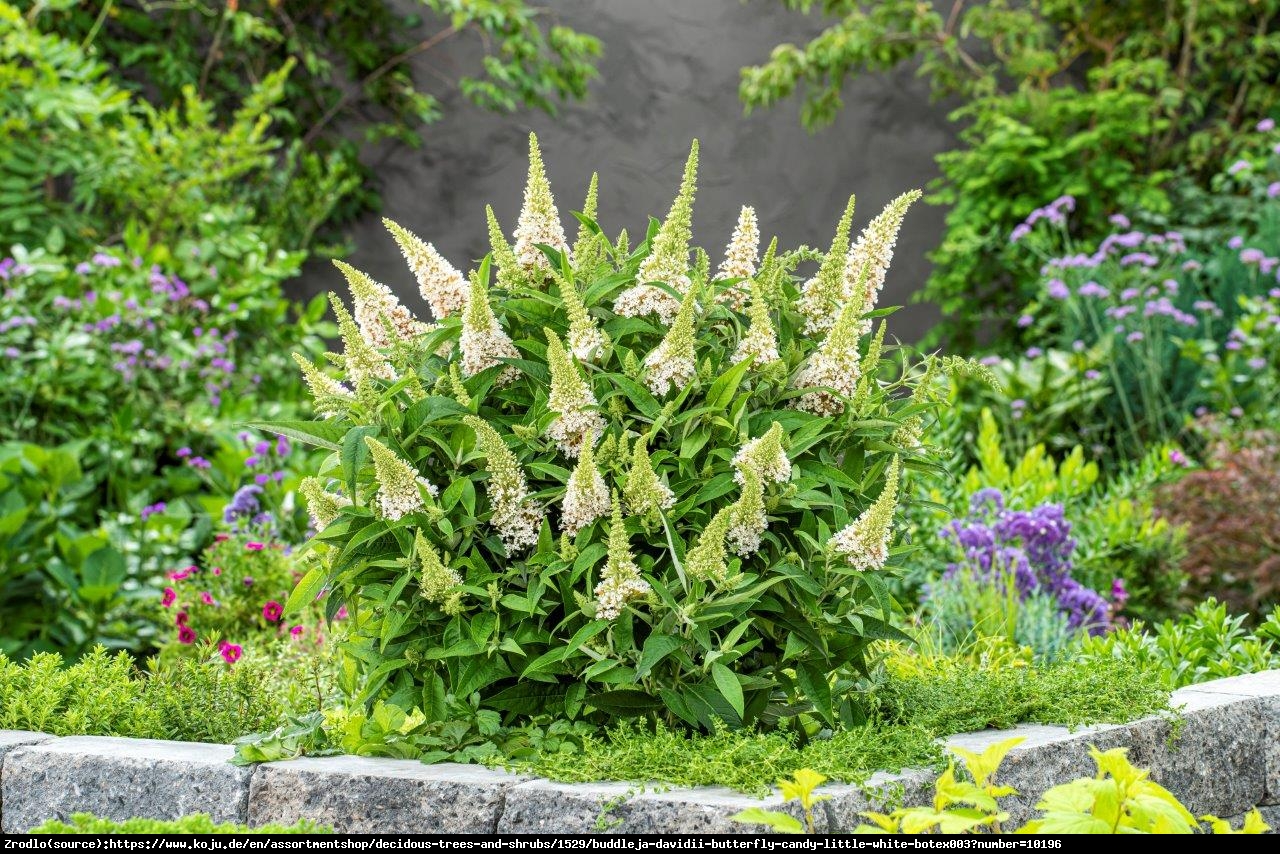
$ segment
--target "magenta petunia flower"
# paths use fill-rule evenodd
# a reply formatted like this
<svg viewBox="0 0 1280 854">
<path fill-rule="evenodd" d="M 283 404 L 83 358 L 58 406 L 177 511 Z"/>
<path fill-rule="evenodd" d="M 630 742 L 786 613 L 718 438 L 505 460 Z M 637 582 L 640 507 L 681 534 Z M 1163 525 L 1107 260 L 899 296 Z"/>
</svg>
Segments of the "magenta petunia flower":
<svg viewBox="0 0 1280 854">
<path fill-rule="evenodd" d="M 297 638 L 301 636 L 304 631 L 304 627 L 301 625 L 295 625 L 290 629 L 290 633 L 293 638 Z"/>
<path fill-rule="evenodd" d="M 225 641 L 220 644 L 219 649 L 222 656 L 228 664 L 233 664 L 241 658 L 243 650 L 241 646 L 236 644 L 231 644 Z"/>
<path fill-rule="evenodd" d="M 269 622 L 277 622 L 283 616 L 283 609 L 280 603 L 274 600 L 270 600 L 264 604 L 262 611 L 263 617 Z"/>
<path fill-rule="evenodd" d="M 179 626 L 178 635 L 178 642 L 185 645 L 193 644 L 197 638 L 196 632 L 188 625 L 183 624 Z"/>
<path fill-rule="evenodd" d="M 255 551 L 260 551 L 264 549 L 265 545 L 259 542 L 248 542 L 245 546 L 246 550 Z"/>
<path fill-rule="evenodd" d="M 187 611 L 181 609 L 175 616 L 175 625 L 180 626 L 184 626 L 188 624 L 189 616 Z"/>
<path fill-rule="evenodd" d="M 217 604 L 216 603 L 212 595 L 209 591 L 201 591 L 200 598 L 203 604 L 212 606 Z"/>
<path fill-rule="evenodd" d="M 171 587 L 166 587 L 163 592 L 161 601 L 164 608 L 172 607 L 177 598 L 176 591 Z"/>
</svg>

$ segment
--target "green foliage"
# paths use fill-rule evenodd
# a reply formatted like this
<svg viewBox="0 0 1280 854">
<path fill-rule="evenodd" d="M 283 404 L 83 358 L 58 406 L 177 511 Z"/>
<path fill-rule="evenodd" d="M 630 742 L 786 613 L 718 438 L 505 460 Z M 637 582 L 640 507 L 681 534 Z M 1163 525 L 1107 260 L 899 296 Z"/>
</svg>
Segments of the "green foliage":
<svg viewBox="0 0 1280 854">
<path fill-rule="evenodd" d="M 1084 665 L 1070 659 L 1032 665 L 1031 651 L 997 640 L 974 644 L 957 655 L 932 655 L 900 650 L 885 661 L 885 679 L 876 683 L 873 694 L 878 712 L 887 723 L 910 724 L 939 735 L 1009 727 L 1024 722 L 1077 726 L 1106 722 L 1118 723 L 1166 710 L 1170 690 L 1160 685 L 1159 675 L 1140 661 L 1100 661 Z"/>
<path fill-rule="evenodd" d="M 234 230 L 169 247 L 150 245 L 143 235 L 129 234 L 123 251 L 100 251 L 82 260 L 18 250 L 0 263 L 8 297 L 0 303 L 0 343 L 5 355 L 0 395 L 0 551 L 4 557 L 0 595 L 0 650 L 22 658 L 29 650 L 61 650 L 74 657 L 98 642 L 141 650 L 153 639 L 140 601 L 160 594 L 153 585 L 161 573 L 183 564 L 207 543 L 216 516 L 246 475 L 246 452 L 231 424 L 268 410 L 286 418 L 306 411 L 303 388 L 284 361 L 280 347 L 313 352 L 329 327 L 321 321 L 322 302 L 299 311 L 281 294 L 280 283 L 301 262 L 298 256 L 274 256 L 258 235 Z M 287 513 L 276 520 L 287 528 Z"/>
<path fill-rule="evenodd" d="M 225 743 L 246 732 L 268 728 L 282 718 L 284 710 L 266 670 L 242 666 L 230 667 L 209 648 L 201 660 L 182 660 L 163 665 L 154 662 L 148 671 L 139 672 L 126 652 L 111 656 L 100 646 L 69 666 L 56 654 L 38 653 L 20 665 L 0 654 L 0 728 L 36 731 L 59 735 L 94 735 Z"/>
<path fill-rule="evenodd" d="M 1168 688 L 1176 688 L 1216 679 L 1280 668 L 1280 608 L 1275 609 L 1253 630 L 1246 628 L 1247 615 L 1229 616 L 1225 605 L 1211 599 L 1197 605 L 1192 613 L 1148 627 L 1139 622 L 1130 627 L 1103 636 L 1084 639 L 1076 653 L 1081 662 L 1121 660 L 1156 671 Z"/>
<path fill-rule="evenodd" d="M 1063 506 L 1076 543 L 1072 575 L 1087 587 L 1104 592 L 1119 578 L 1128 594 L 1124 614 L 1144 619 L 1162 619 L 1176 609 L 1186 576 L 1176 568 L 1185 554 L 1183 530 L 1154 509 L 1157 488 L 1178 478 L 1183 471 L 1175 461 L 1181 452 L 1172 446 L 1155 446 L 1141 459 L 1124 465 L 1103 481 L 1099 467 L 1078 445 L 1057 456 L 1040 443 L 1025 447 L 1026 436 L 1017 435 L 1017 419 L 997 419 L 990 409 L 964 399 L 973 386 L 953 385 L 957 403 L 941 420 L 943 443 L 967 450 L 952 462 L 958 476 L 921 491 L 927 500 L 910 505 L 911 530 L 922 549 L 903 581 L 903 590 L 912 594 L 937 576 L 956 558 L 947 542 L 936 535 L 951 519 L 968 511 L 971 497 L 983 488 L 999 489 L 1010 509 L 1029 509 L 1049 501 Z M 997 605 L 1000 591 L 961 584 L 953 593 Z M 958 598 L 939 597 L 935 604 L 941 609 L 971 611 Z M 1040 626 L 1048 634 L 1034 633 L 1047 643 L 1053 635 L 1051 622 L 1032 621 L 1023 630 Z M 1039 649 L 1062 649 L 1058 642 L 1046 647 L 1031 643 L 1030 635 L 1016 638 Z"/>
<path fill-rule="evenodd" d="M 561 24 L 548 10 L 517 0 L 426 0 L 403 4 L 349 0 L 248 0 L 223 4 L 192 0 L 160 6 L 141 0 L 116 0 L 101 8 L 82 3 L 17 1 L 33 23 L 89 48 L 123 82 L 163 105 L 197 96 L 215 122 L 236 120 L 240 105 L 256 95 L 252 81 L 273 81 L 271 116 L 283 145 L 283 175 L 262 174 L 258 187 L 239 186 L 233 191 L 253 200 L 264 221 L 277 223 L 292 245 L 308 246 L 312 232 L 333 215 L 348 216 L 359 206 L 376 205 L 367 170 L 357 161 L 362 144 L 388 140 L 417 147 L 422 127 L 441 118 L 442 102 L 438 92 L 415 78 L 408 61 L 465 41 L 478 48 L 478 68 L 458 75 L 456 85 L 468 100 L 486 109 L 504 112 L 527 106 L 555 114 L 558 100 L 584 97 L 602 47 L 596 39 Z M 302 191 L 282 199 L 278 190 L 292 187 Z M 326 180 L 336 185 L 328 194 L 318 184 Z"/>
<path fill-rule="evenodd" d="M 39 30 L 11 4 L 0 5 L 0 76 L 5 122 L 0 131 L 0 150 L 4 150 L 0 240 L 46 246 L 51 252 L 81 253 L 100 243 L 118 240 L 125 224 L 148 235 L 153 242 L 172 246 L 187 237 L 213 236 L 218 223 L 237 222 L 274 246 L 308 247 L 315 228 L 329 217 L 334 205 L 356 187 L 348 168 L 337 162 L 325 165 L 295 149 L 281 153 L 281 141 L 268 133 L 292 63 L 286 63 L 241 91 L 239 102 L 222 120 L 190 85 L 168 95 L 173 107 L 155 107 L 128 94 L 110 74 L 110 66 L 88 54 L 83 45 Z"/>
<path fill-rule="evenodd" d="M 942 5 L 905 0 L 868 4 L 850 0 L 784 0 L 787 7 L 808 13 L 816 6 L 834 21 L 804 46 L 778 45 L 764 65 L 743 69 L 740 94 L 748 109 L 769 106 L 797 92 L 804 96 L 802 119 L 809 128 L 828 123 L 842 106 L 841 89 L 850 77 L 916 64 L 936 96 L 959 96 L 963 103 L 950 117 L 961 125 L 960 147 L 938 157 L 943 174 L 930 201 L 950 206 L 946 232 L 933 257 L 937 266 L 922 296 L 937 302 L 949 316 L 948 334 L 967 341 L 992 322 L 1007 323 L 1024 301 L 1035 267 L 1009 249 L 1008 236 L 1016 224 L 1044 202 L 1069 193 L 1083 206 L 1076 228 L 1080 236 L 1098 235 L 1107 214 L 1141 208 L 1155 212 L 1171 210 L 1166 185 L 1176 170 L 1203 177 L 1232 146 L 1232 133 L 1274 109 L 1279 91 L 1268 74 L 1280 39 L 1276 22 L 1280 4 L 1253 0 L 1102 2 L 1091 0 L 1043 0 Z"/>
<path fill-rule="evenodd" d="M 897 378 L 880 380 L 880 344 L 867 356 L 859 342 L 877 316 L 874 294 L 853 290 L 827 338 L 800 334 L 805 317 L 794 307 L 802 284 L 774 267 L 768 271 L 775 300 L 755 331 L 777 334 L 780 358 L 733 360 L 749 324 L 721 300 L 733 280 L 707 281 L 705 268 L 689 267 L 687 233 L 694 189 L 695 149 L 670 216 L 632 252 L 576 274 L 536 159 L 513 250 L 496 229 L 496 252 L 474 273 L 466 309 L 428 328 L 350 269 L 356 319 L 338 303 L 346 386 L 312 377 L 330 420 L 274 428 L 335 452 L 319 469 L 342 502 L 312 545 L 324 563 L 303 578 L 290 603 L 304 603 L 326 587 L 352 611 L 352 637 L 344 647 L 361 673 L 348 684 L 357 705 L 383 699 L 437 721 L 448 702 L 480 693 L 480 706 L 516 719 L 543 713 L 600 720 L 643 715 L 710 730 L 717 722 L 774 724 L 788 708 L 811 709 L 830 725 L 852 711 L 831 677 L 865 672 L 868 645 L 893 636 L 893 605 L 879 569 L 899 562 L 903 550 L 890 548 L 899 474 L 932 469 L 931 458 L 915 442 L 936 405 L 931 380 L 951 365 L 907 364 Z M 860 242 L 871 272 L 881 256 Z"/>
<path fill-rule="evenodd" d="M 1047 789 L 1035 806 L 1042 814 L 1014 832 L 1024 834 L 1187 834 L 1202 831 L 1204 822 L 1216 834 L 1263 834 L 1270 830 L 1257 808 L 1248 812 L 1240 830 L 1233 830 L 1228 822 L 1207 814 L 1198 820 L 1170 792 L 1149 779 L 1149 772 L 1135 768 L 1127 759 L 1127 748 L 1116 748 L 1103 752 L 1091 747 L 1090 753 L 1098 768 L 1096 777 L 1085 777 Z M 1009 814 L 1000 808 L 999 799 L 1018 794 L 1015 788 L 996 783 L 995 776 L 1004 760 L 1024 739 L 1017 737 L 993 744 L 979 754 L 956 746 L 949 749 L 960 759 L 970 779 L 958 777 L 954 760 L 936 780 L 934 800 L 929 806 L 902 807 L 887 814 L 872 812 L 863 813 L 872 823 L 858 826 L 853 833 L 1003 833 Z M 763 824 L 780 833 L 814 833 L 811 806 L 828 797 L 815 792 L 826 778 L 808 769 L 801 769 L 790 779 L 777 782 L 785 801 L 798 801 L 807 819 L 804 825 L 788 814 L 751 809 L 734 816 L 737 822 Z"/>
<path fill-rule="evenodd" d="M 777 784 L 785 801 L 796 800 L 799 804 L 803 814 L 803 822 L 786 813 L 753 808 L 741 811 L 730 818 L 740 822 L 764 825 L 775 833 L 796 834 L 815 833 L 814 806 L 822 801 L 829 800 L 829 796 L 816 794 L 816 789 L 828 778 L 808 768 L 797 770 L 790 779 L 780 779 Z"/>
<path fill-rule="evenodd" d="M 162 820 L 135 818 L 119 821 L 100 818 L 88 813 L 77 813 L 72 815 L 69 823 L 52 819 L 29 832 L 36 834 L 278 834 L 332 834 L 332 829 L 304 819 L 293 825 L 268 824 L 252 828 L 231 823 L 221 824 L 215 823 L 208 814 L 199 813 L 188 815 L 175 820 Z"/>
</svg>

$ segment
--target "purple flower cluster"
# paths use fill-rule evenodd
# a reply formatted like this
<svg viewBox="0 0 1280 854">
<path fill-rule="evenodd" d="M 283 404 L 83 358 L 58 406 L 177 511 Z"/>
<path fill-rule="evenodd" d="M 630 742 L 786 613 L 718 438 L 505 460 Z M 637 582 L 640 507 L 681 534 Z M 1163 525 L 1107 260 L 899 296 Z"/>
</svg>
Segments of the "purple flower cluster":
<svg viewBox="0 0 1280 854">
<path fill-rule="evenodd" d="M 128 273 L 110 273 L 112 269 L 126 267 L 123 258 L 100 251 L 74 268 L 81 278 L 82 291 L 77 294 L 56 294 L 50 301 L 51 308 L 77 326 L 107 352 L 112 368 L 125 383 L 163 386 L 198 379 L 211 407 L 217 409 L 237 378 L 233 347 L 239 332 L 202 323 L 210 311 L 209 303 L 195 296 L 186 282 L 156 266 L 144 271 L 142 258 L 133 258 Z M 106 286 L 129 277 L 136 279 L 143 276 L 150 293 L 136 297 Z M 36 318 L 23 314 L 0 320 L 0 334 L 37 325 Z M 6 280 L 21 271 L 12 258 L 0 262 L 0 272 Z M 25 339 L 0 344 L 24 345 Z"/>
<path fill-rule="evenodd" d="M 1075 198 L 1069 195 L 1064 195 L 1045 206 L 1034 210 L 1025 220 L 1014 229 L 1010 236 L 1010 243 L 1016 243 L 1031 233 L 1036 223 L 1042 220 L 1046 221 L 1054 225 L 1061 226 L 1066 223 L 1066 215 L 1075 210 L 1076 204 Z"/>
<path fill-rule="evenodd" d="M 1112 605 L 1098 593 L 1072 578 L 1073 554 L 1076 544 L 1060 504 L 1043 504 L 1029 511 L 1010 510 L 1006 506 L 1003 494 L 998 489 L 986 488 L 971 496 L 969 516 L 953 521 L 939 532 L 940 537 L 952 540 L 962 552 L 962 560 L 948 566 L 944 580 L 966 572 L 972 580 L 985 583 L 998 582 L 1007 583 L 1011 576 L 1020 599 L 1025 600 L 1034 593 L 1050 596 L 1068 620 L 1068 625 L 1096 635 L 1106 632 L 1111 626 Z M 1118 580 L 1114 583 L 1123 591 L 1123 584 Z"/>
</svg>

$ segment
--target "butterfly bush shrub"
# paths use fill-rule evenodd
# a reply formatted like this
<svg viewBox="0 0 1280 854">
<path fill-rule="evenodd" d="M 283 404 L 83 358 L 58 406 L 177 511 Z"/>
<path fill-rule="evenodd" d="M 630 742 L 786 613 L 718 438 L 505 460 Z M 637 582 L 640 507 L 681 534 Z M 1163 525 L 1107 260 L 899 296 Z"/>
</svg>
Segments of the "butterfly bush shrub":
<svg viewBox="0 0 1280 854">
<path fill-rule="evenodd" d="M 467 277 L 406 228 L 387 222 L 436 321 L 421 321 L 386 288 L 344 264 L 354 308 L 332 298 L 344 349 L 325 366 L 298 359 L 324 421 L 261 425 L 333 451 L 303 490 L 318 533 L 310 546 L 321 559 L 290 596 L 298 608 L 328 589 L 330 610 L 344 603 L 350 613 L 346 685 L 356 703 L 384 701 L 442 718 L 448 703 L 475 696 L 483 707 L 516 718 L 547 713 L 573 718 L 649 715 L 695 727 L 776 720 L 786 707 L 811 710 L 830 723 L 851 712 L 840 677 L 863 672 L 870 643 L 897 636 L 884 571 L 898 563 L 894 524 L 902 478 L 933 465 L 923 437 L 935 407 L 934 378 L 976 365 L 933 357 L 892 370 L 885 359 L 877 299 L 903 215 L 919 193 L 897 197 L 851 241 L 852 198 L 827 252 L 760 250 L 754 210 L 744 207 L 719 268 L 690 242 L 698 153 L 695 143 L 669 214 L 636 239 L 607 240 L 596 221 L 597 180 L 593 177 L 572 243 L 557 211 L 535 139 L 531 138 L 528 183 L 513 243 L 487 209 L 492 253 Z M 795 273 L 802 262 L 817 262 L 810 276 Z"/>
</svg>

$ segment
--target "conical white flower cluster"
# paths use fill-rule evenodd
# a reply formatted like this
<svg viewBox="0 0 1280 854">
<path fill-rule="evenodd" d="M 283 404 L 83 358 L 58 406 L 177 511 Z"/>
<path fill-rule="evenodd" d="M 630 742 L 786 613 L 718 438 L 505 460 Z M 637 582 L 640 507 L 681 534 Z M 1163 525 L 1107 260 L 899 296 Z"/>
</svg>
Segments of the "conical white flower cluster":
<svg viewBox="0 0 1280 854">
<path fill-rule="evenodd" d="M 523 204 L 514 236 L 516 261 L 526 274 L 537 277 L 550 275 L 554 271 L 549 261 L 537 244 L 546 245 L 567 254 L 568 248 L 565 235 L 545 171 L 536 135 L 531 133 L 529 139 L 529 164 Z"/>
<path fill-rule="evenodd" d="M 740 485 L 745 485 L 744 471 L 750 470 L 756 474 L 763 483 L 785 483 L 791 478 L 792 465 L 782 445 L 783 430 L 781 424 L 775 421 L 766 433 L 749 441 L 737 452 L 732 461 L 735 470 L 734 479 Z"/>
<path fill-rule="evenodd" d="M 682 388 L 691 382 L 696 372 L 696 351 L 694 329 L 694 314 L 697 307 L 695 290 L 691 289 L 685 294 L 674 322 L 660 343 L 644 360 L 647 385 L 656 396 L 663 397 L 672 387 Z"/>
<path fill-rule="evenodd" d="M 486 288 L 477 275 L 473 276 L 468 304 L 464 312 L 459 342 L 463 375 L 468 378 L 501 363 L 502 359 L 519 359 L 519 354 L 507 333 L 503 330 L 491 308 Z M 519 369 L 508 365 L 499 374 L 495 382 L 495 386 L 503 386 L 519 378 Z"/>
<path fill-rule="evenodd" d="M 640 284 L 627 289 L 616 298 L 613 305 L 614 312 L 619 316 L 632 317 L 640 317 L 652 314 L 664 325 L 670 325 L 679 311 L 680 300 L 663 289 L 646 284 Z M 690 284 L 686 275 L 683 284 L 686 292 Z"/>
<path fill-rule="evenodd" d="M 586 443 L 593 443 L 604 433 L 606 422 L 596 409 L 597 401 L 590 387 L 582 377 L 555 333 L 549 329 L 543 329 L 548 341 L 547 359 L 551 375 L 548 409 L 558 415 L 547 428 L 547 434 L 567 457 L 578 457 Z"/>
<path fill-rule="evenodd" d="M 335 416 L 343 413 L 355 398 L 354 393 L 344 385 L 323 372 L 320 368 L 300 354 L 292 353 L 293 358 L 300 368 L 305 382 L 312 393 L 314 410 L 323 417 Z"/>
<path fill-rule="evenodd" d="M 529 496 L 527 481 L 517 459 L 490 424 L 475 416 L 464 416 L 464 422 L 476 432 L 477 448 L 487 457 L 489 477 L 485 487 L 491 510 L 490 525 L 497 531 L 509 555 L 514 555 L 536 544 L 543 514 Z"/>
<path fill-rule="evenodd" d="M 603 355 L 605 338 L 588 312 L 573 282 L 566 280 L 562 275 L 556 274 L 555 278 L 569 324 L 567 335 L 568 350 L 580 361 L 594 361 Z"/>
<path fill-rule="evenodd" d="M 338 321 L 339 334 L 343 344 L 342 365 L 347 381 L 359 391 L 362 384 L 374 379 L 391 381 L 397 377 L 390 363 L 364 339 L 356 322 L 336 294 L 329 293 L 331 307 Z"/>
<path fill-rule="evenodd" d="M 887 561 L 892 531 L 893 516 L 897 507 L 897 496 L 900 474 L 900 460 L 896 456 L 888 468 L 885 484 L 881 496 L 855 520 L 832 537 L 828 544 L 833 553 L 843 558 L 850 566 L 862 571 L 883 569 Z"/>
<path fill-rule="evenodd" d="M 861 363 L 858 346 L 862 325 L 860 317 L 861 306 L 852 301 L 844 306 L 834 327 L 797 376 L 795 383 L 797 388 L 814 389 L 798 399 L 797 407 L 821 415 L 831 416 L 844 412 L 845 404 L 836 394 L 848 399 L 854 395 L 861 375 Z"/>
<path fill-rule="evenodd" d="M 610 493 L 595 463 L 593 450 L 594 438 L 584 443 L 582 452 L 568 482 L 562 505 L 561 520 L 561 532 L 573 536 L 593 521 L 606 515 L 610 509 Z"/>
<path fill-rule="evenodd" d="M 610 529 L 606 566 L 601 574 L 601 579 L 594 590 L 597 618 L 611 621 L 617 618 L 628 603 L 646 597 L 651 591 L 649 584 L 642 579 L 629 547 L 629 539 L 626 532 L 620 503 L 615 494 L 613 502 L 613 512 Z"/>
<path fill-rule="evenodd" d="M 894 199 L 866 226 L 849 252 L 845 277 L 846 289 L 844 297 L 848 300 L 860 295 L 863 301 L 859 313 L 865 313 L 874 309 L 886 279 L 887 272 L 893 257 L 894 249 L 901 226 L 908 209 L 923 194 L 918 190 L 912 190 Z M 865 282 L 859 287 L 858 282 L 865 274 Z M 864 325 L 864 333 L 870 326 Z"/>
<path fill-rule="evenodd" d="M 764 503 L 763 485 L 760 476 L 751 469 L 742 469 L 743 485 L 741 494 L 737 502 L 729 507 L 729 526 L 727 534 L 727 541 L 730 549 L 740 556 L 749 556 L 759 549 L 762 536 L 767 529 L 768 523 Z"/>
<path fill-rule="evenodd" d="M 761 292 L 762 287 L 752 280 L 750 288 L 750 305 L 748 310 L 750 322 L 747 332 L 740 340 L 731 360 L 734 365 L 748 359 L 757 367 L 780 359 L 777 335 L 770 316 L 768 305 Z"/>
<path fill-rule="evenodd" d="M 338 259 L 333 262 L 347 279 L 353 299 L 354 318 L 366 343 L 373 347 L 386 348 L 398 341 L 408 342 L 434 329 L 431 325 L 421 322 L 404 306 L 386 286 L 375 281 L 366 274 Z"/>
<path fill-rule="evenodd" d="M 322 481 L 314 476 L 302 479 L 298 490 L 306 502 L 312 526 L 317 533 L 322 532 L 340 513 L 343 507 L 352 506 L 352 500 L 344 495 L 327 491 Z"/>
<path fill-rule="evenodd" d="M 851 196 L 838 224 L 829 249 L 825 255 L 816 274 L 802 285 L 797 308 L 806 319 L 804 334 L 813 336 L 823 334 L 831 328 L 842 306 L 847 302 L 844 279 L 848 263 L 848 249 L 856 198 Z"/>
<path fill-rule="evenodd" d="M 418 570 L 420 593 L 426 600 L 440 606 L 446 614 L 454 615 L 461 612 L 462 578 L 456 571 L 444 565 L 438 553 L 419 529 L 415 534 L 414 547 L 414 559 Z"/>
<path fill-rule="evenodd" d="M 469 285 L 462 273 L 454 267 L 429 243 L 423 241 L 407 229 L 389 219 L 384 218 L 383 223 L 395 240 L 411 270 L 417 279 L 421 295 L 429 306 L 435 320 L 440 320 L 461 311 L 466 305 L 469 293 Z"/>
<path fill-rule="evenodd" d="M 715 280 L 741 279 L 748 280 L 756 274 L 757 270 L 760 235 L 756 214 L 752 206 L 743 206 L 726 250 L 726 255 L 718 269 Z M 745 281 L 723 290 L 717 297 L 718 301 L 728 303 L 734 311 L 741 311 L 748 299 L 748 291 Z"/>
<path fill-rule="evenodd" d="M 680 188 L 668 214 L 652 241 L 649 255 L 640 264 L 637 275 L 638 284 L 621 293 L 614 301 L 614 313 L 632 318 L 655 313 L 663 324 L 670 324 L 679 310 L 680 300 L 664 290 L 646 283 L 661 281 L 683 296 L 693 286 L 688 274 L 689 243 L 692 233 L 692 208 L 695 195 L 699 145 L 695 140 L 688 157 Z"/>
<path fill-rule="evenodd" d="M 388 520 L 395 521 L 405 516 L 425 509 L 426 504 L 421 494 L 424 490 L 433 497 L 437 495 L 437 488 L 423 477 L 407 462 L 402 459 L 386 446 L 371 436 L 365 436 L 365 442 L 370 452 L 374 467 L 377 490 L 375 505 L 379 513 Z"/>
</svg>

